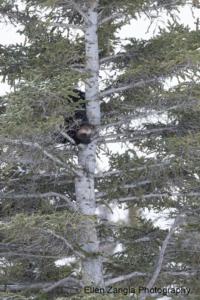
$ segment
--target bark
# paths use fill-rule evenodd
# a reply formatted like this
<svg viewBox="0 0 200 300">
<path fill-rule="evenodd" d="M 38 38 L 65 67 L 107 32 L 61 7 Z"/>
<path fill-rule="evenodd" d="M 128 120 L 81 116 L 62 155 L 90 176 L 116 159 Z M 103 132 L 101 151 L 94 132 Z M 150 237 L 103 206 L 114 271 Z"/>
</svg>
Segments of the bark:
<svg viewBox="0 0 200 300">
<path fill-rule="evenodd" d="M 92 76 L 88 79 L 87 79 L 85 91 L 86 99 L 90 101 L 86 106 L 86 110 L 88 118 L 91 124 L 97 126 L 100 124 L 100 114 L 99 91 L 99 84 L 98 80 L 99 74 L 98 41 L 97 30 L 98 29 L 97 22 L 98 14 L 97 12 L 98 0 L 92 1 L 91 2 L 87 15 L 87 19 L 85 27 L 85 46 L 87 59 L 86 60 L 86 72 Z M 79 211 L 84 214 L 91 216 L 95 216 L 95 208 L 94 175 L 96 163 L 96 143 L 91 143 L 84 149 L 79 149 L 78 156 L 78 165 L 82 167 L 82 176 L 75 179 L 76 198 Z M 101 257 L 98 255 L 99 251 L 99 246 L 97 234 L 95 227 L 95 222 L 91 220 L 90 222 L 86 221 L 85 225 L 86 225 L 85 233 L 82 237 L 82 248 L 91 255 L 83 260 L 83 277 L 87 286 L 93 284 L 102 286 L 103 284 L 102 264 Z"/>
</svg>

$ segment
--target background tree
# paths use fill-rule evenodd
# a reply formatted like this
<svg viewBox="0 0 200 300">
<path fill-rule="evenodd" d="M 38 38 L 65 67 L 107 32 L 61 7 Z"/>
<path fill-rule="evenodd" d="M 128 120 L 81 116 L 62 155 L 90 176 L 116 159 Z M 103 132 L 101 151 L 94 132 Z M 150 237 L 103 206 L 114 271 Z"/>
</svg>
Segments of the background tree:
<svg viewBox="0 0 200 300">
<path fill-rule="evenodd" d="M 2 298 L 12 298 L 11 292 L 15 292 L 14 299 L 34 299 L 56 298 L 63 295 L 76 299 L 86 297 L 85 292 L 77 289 L 87 286 L 103 288 L 107 286 L 133 287 L 143 300 L 147 297 L 138 286 L 152 287 L 156 280 L 156 286 L 163 288 L 171 284 L 190 288 L 193 297 L 198 294 L 199 225 L 199 124 L 199 57 L 200 37 L 199 30 L 193 31 L 183 25 L 178 24 L 175 18 L 175 11 L 186 2 L 176 1 L 153 2 L 145 1 L 101 1 L 96 0 L 80 1 L 27 1 L 19 5 L 13 1 L 2 1 L 0 11 L 3 20 L 22 26 L 19 31 L 26 36 L 24 44 L 0 47 L 1 76 L 15 89 L 1 100 L 1 222 L 1 284 Z M 170 219 L 175 219 L 169 231 L 155 228 L 151 222 L 135 215 L 134 226 L 113 224 L 105 219 L 98 220 L 95 208 L 103 206 L 110 207 L 111 203 L 128 208 L 147 208 L 158 213 L 166 210 Z M 92 143 L 87 146 L 81 145 L 77 147 L 64 130 L 64 117 L 73 114 L 79 104 L 69 103 L 70 95 L 76 96 L 73 88 L 85 89 L 87 117 L 94 127 Z M 148 40 L 127 39 L 125 43 L 117 37 L 117 31 L 144 12 L 152 21 L 164 9 L 174 20 L 164 29 L 160 29 L 158 35 Z M 105 154 L 109 159 L 109 170 L 95 174 L 96 156 Z M 107 144 L 121 142 L 124 146 L 123 154 L 111 152 Z M 106 251 L 107 247 L 122 244 L 121 250 L 110 257 Z M 167 89 L 164 82 L 175 77 L 179 80 L 177 86 Z M 55 140 L 58 133 L 71 142 L 60 146 Z M 56 265 L 57 260 L 68 258 L 66 265 Z M 97 294 L 91 293 L 87 297 L 97 299 Z M 99 298 L 111 296 L 99 294 Z M 122 298 L 118 290 L 117 297 Z"/>
</svg>

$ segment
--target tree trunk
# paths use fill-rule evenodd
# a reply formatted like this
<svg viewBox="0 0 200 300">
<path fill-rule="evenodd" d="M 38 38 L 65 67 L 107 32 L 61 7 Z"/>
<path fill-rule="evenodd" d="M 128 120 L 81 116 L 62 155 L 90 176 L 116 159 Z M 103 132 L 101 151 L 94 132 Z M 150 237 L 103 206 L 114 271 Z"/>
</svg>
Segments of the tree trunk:
<svg viewBox="0 0 200 300">
<path fill-rule="evenodd" d="M 97 11 L 98 1 L 94 0 L 91 4 L 87 14 L 88 20 L 85 29 L 85 46 L 87 59 L 86 66 L 86 70 L 91 76 L 87 81 L 85 93 L 86 99 L 90 101 L 86 106 L 86 110 L 88 118 L 91 124 L 96 125 L 100 125 L 100 114 L 99 91 L 99 84 L 98 80 L 99 72 L 98 44 L 97 27 L 97 18 L 98 14 Z M 96 144 L 93 143 L 88 145 L 84 151 L 79 149 L 78 158 L 78 165 L 83 168 L 82 177 L 76 178 L 75 183 L 77 205 L 81 213 L 91 216 L 95 215 L 95 202 L 94 181 L 93 174 L 95 173 L 96 159 Z M 102 263 L 100 255 L 98 257 L 99 250 L 99 246 L 97 234 L 95 227 L 95 221 L 86 222 L 86 226 L 92 228 L 86 230 L 81 242 L 84 250 L 91 254 L 91 256 L 84 259 L 83 273 L 83 279 L 86 285 L 103 285 Z"/>
</svg>

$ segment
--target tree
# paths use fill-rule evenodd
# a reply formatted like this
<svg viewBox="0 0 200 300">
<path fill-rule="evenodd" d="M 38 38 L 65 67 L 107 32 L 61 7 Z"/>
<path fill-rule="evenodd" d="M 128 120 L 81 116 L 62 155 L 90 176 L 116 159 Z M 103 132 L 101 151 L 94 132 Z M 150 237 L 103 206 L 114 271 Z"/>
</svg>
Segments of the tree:
<svg viewBox="0 0 200 300">
<path fill-rule="evenodd" d="M 193 31 L 177 22 L 174 12 L 186 2 L 174 1 L 128 1 L 124 0 L 50 1 L 26 1 L 22 6 L 10 0 L 2 2 L 0 7 L 1 17 L 15 25 L 20 24 L 19 32 L 26 36 L 24 45 L 1 46 L 0 53 L 1 74 L 15 90 L 1 100 L 1 229 L 1 284 L 2 298 L 12 297 L 11 292 L 15 292 L 14 299 L 43 299 L 47 296 L 54 298 L 64 295 L 76 299 L 109 297 L 114 294 L 121 299 L 121 294 L 140 293 L 141 299 L 145 299 L 147 295 L 142 287 L 152 288 L 155 282 L 164 295 L 164 288 L 172 284 L 186 286 L 181 292 L 186 294 L 189 288 L 193 288 L 193 295 L 198 294 L 199 222 L 199 129 L 200 124 L 199 105 L 199 59 L 200 35 L 199 30 Z M 169 231 L 154 227 L 152 223 L 141 217 L 135 217 L 135 226 L 119 226 L 106 220 L 99 221 L 96 215 L 96 207 L 106 206 L 110 207 L 111 203 L 128 208 L 132 206 L 160 212 L 166 209 L 169 218 L 175 219 Z M 79 104 L 69 103 L 70 95 L 75 95 L 72 89 L 85 87 L 86 107 L 87 116 L 94 127 L 92 144 L 75 146 L 65 130 L 64 117 L 73 114 Z M 149 40 L 127 39 L 125 44 L 117 36 L 118 30 L 144 12 L 152 21 L 164 9 L 174 20 L 164 29 L 160 28 L 159 34 Z M 109 159 L 109 171 L 95 173 L 96 156 L 104 153 Z M 112 153 L 106 145 L 120 142 L 125 146 L 124 154 Z M 112 256 L 107 255 L 106 246 L 122 244 L 122 250 Z M 63 146 L 54 142 L 58 133 L 71 141 Z M 165 79 L 178 78 L 178 85 L 165 89 Z M 68 257 L 68 264 L 56 267 L 55 261 Z M 109 285 L 113 287 L 109 294 L 102 294 L 102 290 Z M 174 296 L 172 288 L 166 292 Z M 124 290 L 128 286 L 134 290 Z"/>
</svg>

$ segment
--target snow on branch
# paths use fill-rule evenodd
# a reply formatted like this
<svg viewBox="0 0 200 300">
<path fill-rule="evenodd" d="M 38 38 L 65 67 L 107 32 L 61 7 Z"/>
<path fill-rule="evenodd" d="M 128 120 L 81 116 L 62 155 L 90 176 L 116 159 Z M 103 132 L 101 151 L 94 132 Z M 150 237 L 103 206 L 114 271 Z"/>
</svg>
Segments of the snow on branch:
<svg viewBox="0 0 200 300">
<path fill-rule="evenodd" d="M 162 265 L 165 251 L 170 239 L 176 228 L 176 227 L 181 215 L 177 215 L 179 216 L 176 216 L 175 220 L 169 231 L 169 232 L 166 238 L 163 243 L 163 245 L 160 252 L 159 256 L 159 260 L 158 261 L 157 266 L 152 278 L 146 288 L 146 290 L 149 289 L 147 290 L 151 289 L 155 282 L 160 272 Z M 145 293 L 141 295 L 140 300 L 145 300 L 147 296 L 147 294 Z"/>
</svg>

